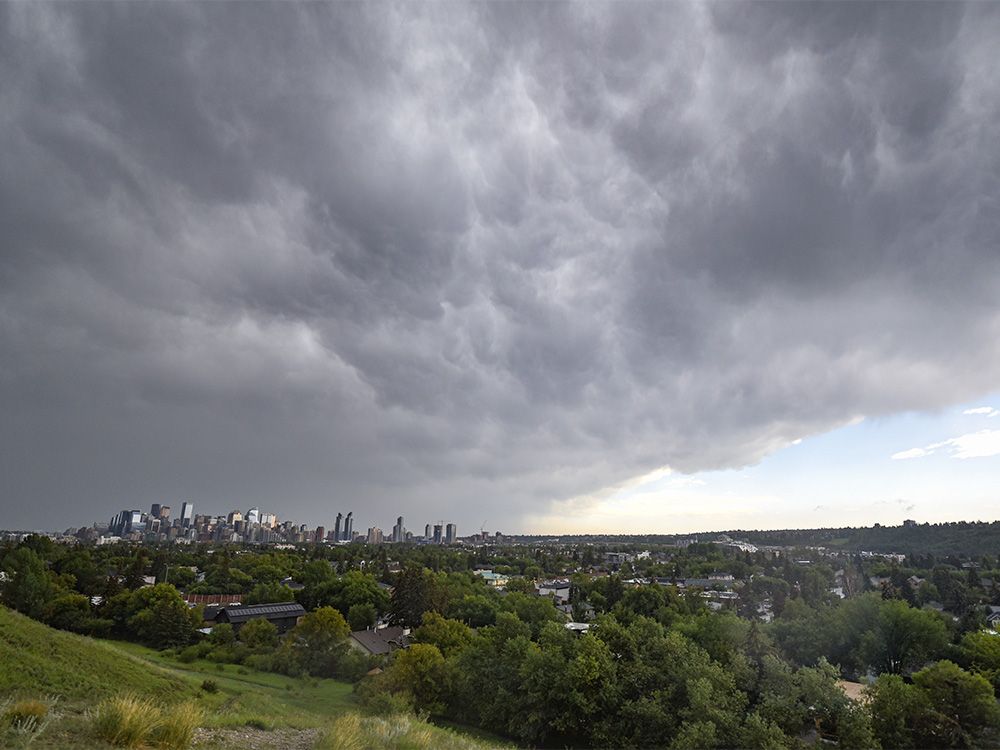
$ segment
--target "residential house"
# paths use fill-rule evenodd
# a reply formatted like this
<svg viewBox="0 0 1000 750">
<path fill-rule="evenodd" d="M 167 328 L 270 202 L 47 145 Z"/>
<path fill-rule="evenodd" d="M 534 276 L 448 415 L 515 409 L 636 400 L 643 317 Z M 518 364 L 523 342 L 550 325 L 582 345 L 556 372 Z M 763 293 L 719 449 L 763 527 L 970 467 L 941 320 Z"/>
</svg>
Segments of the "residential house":
<svg viewBox="0 0 1000 750">
<path fill-rule="evenodd" d="M 571 584 L 568 580 L 563 579 L 559 580 L 547 581 L 538 584 L 537 592 L 541 596 L 553 596 L 557 604 L 566 603 L 569 601 Z"/>
<path fill-rule="evenodd" d="M 351 632 L 349 639 L 349 645 L 369 655 L 384 655 L 401 648 L 405 648 L 409 646 L 410 629 L 399 626 L 390 626 Z"/>
<path fill-rule="evenodd" d="M 492 570 L 482 570 L 476 569 L 475 574 L 483 579 L 492 588 L 500 589 L 505 588 L 509 581 L 509 576 L 502 574 L 496 573 Z"/>
</svg>

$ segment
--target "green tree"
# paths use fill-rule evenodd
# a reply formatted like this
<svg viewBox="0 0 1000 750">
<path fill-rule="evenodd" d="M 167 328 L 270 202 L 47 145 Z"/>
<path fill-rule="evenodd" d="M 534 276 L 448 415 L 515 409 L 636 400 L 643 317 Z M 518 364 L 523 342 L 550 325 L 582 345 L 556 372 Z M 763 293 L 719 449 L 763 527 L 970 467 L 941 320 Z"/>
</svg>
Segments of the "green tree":
<svg viewBox="0 0 1000 750">
<path fill-rule="evenodd" d="M 966 672 L 951 661 L 941 661 L 914 674 L 913 679 L 914 685 L 926 695 L 933 710 L 940 718 L 938 729 L 935 734 L 938 738 L 946 738 L 946 747 L 975 747 L 986 734 L 998 726 L 998 710 L 992 686 L 984 677 Z"/>
<path fill-rule="evenodd" d="M 254 586 L 248 595 L 243 598 L 243 603 L 248 605 L 257 604 L 287 602 L 291 602 L 296 600 L 295 593 L 290 587 L 274 582 L 268 583 L 260 583 Z"/>
<path fill-rule="evenodd" d="M 303 671 L 315 676 L 329 677 L 338 675 L 349 647 L 347 641 L 350 634 L 350 629 L 342 614 L 332 607 L 321 607 L 315 611 L 304 615 L 286 639 L 279 659 L 287 666 L 297 671 Z"/>
<path fill-rule="evenodd" d="M 209 643 L 215 646 L 230 646 L 236 641 L 236 636 L 233 628 L 230 623 L 216 623 L 212 628 L 208 638 Z"/>
<path fill-rule="evenodd" d="M 278 642 L 278 631 L 276 626 L 265 618 L 258 618 L 246 622 L 240 629 L 238 634 L 239 640 L 249 648 L 256 651 L 268 651 L 274 649 Z"/>
<path fill-rule="evenodd" d="M 159 584 L 139 589 L 131 594 L 128 606 L 129 611 L 134 612 L 127 622 L 128 628 L 139 640 L 155 648 L 164 649 L 188 644 L 193 640 L 196 628 L 201 625 L 201 610 L 189 608 L 175 588 L 169 584 Z"/>
<path fill-rule="evenodd" d="M 415 642 L 432 644 L 437 647 L 444 656 L 448 657 L 460 651 L 471 643 L 473 634 L 469 627 L 459 621 L 446 619 L 435 612 L 426 612 L 423 616 L 421 626 L 413 631 L 412 638 Z"/>
<path fill-rule="evenodd" d="M 483 595 L 464 595 L 460 600 L 454 601 L 447 607 L 447 616 L 452 619 L 458 620 L 473 628 L 477 628 L 495 624 L 498 608 L 490 599 Z"/>
<path fill-rule="evenodd" d="M 435 645 L 424 643 L 416 643 L 405 649 L 396 651 L 390 665 L 385 674 L 385 683 L 392 692 L 405 692 L 412 695 L 415 707 L 433 714 L 441 714 L 444 710 L 444 697 L 448 680 L 444 657 Z"/>
<path fill-rule="evenodd" d="M 5 556 L 2 567 L 7 579 L 0 584 L 0 594 L 4 604 L 35 619 L 41 619 L 48 604 L 59 592 L 52 581 L 44 560 L 30 548 L 21 546 Z"/>
<path fill-rule="evenodd" d="M 397 578 L 389 604 L 389 613 L 393 622 L 404 625 L 417 626 L 421 623 L 424 613 L 430 611 L 443 612 L 447 603 L 443 593 L 433 574 L 420 566 L 407 566 Z"/>
<path fill-rule="evenodd" d="M 990 681 L 995 690 L 1000 684 L 1000 636 L 990 632 L 971 632 L 965 634 L 960 643 L 960 647 L 965 664 L 974 672 L 981 675 Z"/>
<path fill-rule="evenodd" d="M 347 620 L 352 631 L 358 631 L 367 629 L 373 627 L 376 623 L 378 614 L 374 605 L 369 602 L 365 602 L 351 605 L 347 614 Z"/>
</svg>

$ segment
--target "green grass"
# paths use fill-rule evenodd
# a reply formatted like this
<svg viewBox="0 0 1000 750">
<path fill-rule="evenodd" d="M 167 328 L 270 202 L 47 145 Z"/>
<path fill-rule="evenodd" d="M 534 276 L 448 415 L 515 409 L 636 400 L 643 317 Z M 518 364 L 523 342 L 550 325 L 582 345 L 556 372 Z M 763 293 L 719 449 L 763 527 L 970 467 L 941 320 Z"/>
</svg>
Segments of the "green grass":
<svg viewBox="0 0 1000 750">
<path fill-rule="evenodd" d="M 163 707 L 190 701 L 203 715 L 202 727 L 218 731 L 204 747 L 231 749 L 240 747 L 237 739 L 227 739 L 226 729 L 248 727 L 272 733 L 275 748 L 299 730 L 322 730 L 321 748 L 330 747 L 338 720 L 347 715 L 360 747 L 435 748 L 470 750 L 499 747 L 484 732 L 475 740 L 464 727 L 440 728 L 411 717 L 359 717 L 352 685 L 332 679 L 297 678 L 202 660 L 182 664 L 172 652 L 161 652 L 129 642 L 99 640 L 55 630 L 0 606 L 0 698 L 42 698 L 54 706 L 44 730 L 34 738 L 31 747 L 52 750 L 75 748 L 112 748 L 94 736 L 92 716 L 101 701 L 130 693 Z M 204 681 L 211 680 L 218 686 L 214 693 L 200 689 Z M 6 746 L 4 737 L 0 735 L 0 746 Z"/>
<path fill-rule="evenodd" d="M 207 718 L 204 726 L 215 727 L 247 726 L 259 720 L 271 728 L 305 729 L 325 726 L 333 718 L 357 706 L 350 683 L 329 679 L 295 678 L 268 672 L 259 672 L 237 665 L 215 663 L 203 659 L 183 664 L 170 652 L 161 652 L 133 643 L 115 642 L 112 647 L 168 671 L 197 692 L 197 700 L 206 710 Z M 199 689 L 205 679 L 214 680 L 218 691 L 210 693 Z"/>
<path fill-rule="evenodd" d="M 164 670 L 153 668 L 107 644 L 82 636 L 55 630 L 8 609 L 0 607 L 0 695 L 57 696 L 65 699 L 90 701 L 129 691 L 166 698 L 179 698 L 185 689 L 183 681 Z"/>
</svg>

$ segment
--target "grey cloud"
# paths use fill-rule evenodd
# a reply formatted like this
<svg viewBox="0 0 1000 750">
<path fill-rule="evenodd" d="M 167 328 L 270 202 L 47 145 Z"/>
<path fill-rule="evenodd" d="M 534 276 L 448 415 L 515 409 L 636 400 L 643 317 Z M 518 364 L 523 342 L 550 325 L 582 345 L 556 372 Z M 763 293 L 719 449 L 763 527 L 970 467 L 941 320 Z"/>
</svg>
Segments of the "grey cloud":
<svg viewBox="0 0 1000 750">
<path fill-rule="evenodd" d="M 327 521 L 340 508 L 382 525 L 398 513 L 477 526 L 484 516 L 510 530 L 546 502 L 594 490 L 665 464 L 687 471 L 746 465 L 799 437 L 831 429 L 856 416 L 943 406 L 992 390 L 999 374 L 998 93 L 992 63 L 1000 22 L 993 6 L 950 4 L 483 4 L 90 4 L 9 4 L 0 8 L 0 223 L 4 228 L 0 274 L 0 441 L 6 523 L 39 526 L 85 522 L 128 506 L 188 497 L 208 510 L 255 503 L 307 522 Z"/>
</svg>

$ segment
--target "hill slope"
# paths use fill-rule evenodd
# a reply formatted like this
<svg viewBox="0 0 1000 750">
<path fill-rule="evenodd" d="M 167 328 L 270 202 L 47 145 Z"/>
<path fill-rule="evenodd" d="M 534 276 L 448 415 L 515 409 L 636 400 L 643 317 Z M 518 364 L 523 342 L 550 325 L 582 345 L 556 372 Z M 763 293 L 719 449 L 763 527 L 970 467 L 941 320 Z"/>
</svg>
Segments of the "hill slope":
<svg viewBox="0 0 1000 750">
<path fill-rule="evenodd" d="M 96 699 L 124 691 L 133 691 L 165 698 L 184 691 L 183 682 L 165 671 L 93 639 L 54 629 L 0 606 L 0 693 L 29 692 L 34 695 L 47 694 L 72 699 Z"/>
</svg>

